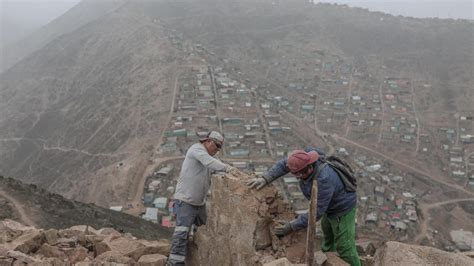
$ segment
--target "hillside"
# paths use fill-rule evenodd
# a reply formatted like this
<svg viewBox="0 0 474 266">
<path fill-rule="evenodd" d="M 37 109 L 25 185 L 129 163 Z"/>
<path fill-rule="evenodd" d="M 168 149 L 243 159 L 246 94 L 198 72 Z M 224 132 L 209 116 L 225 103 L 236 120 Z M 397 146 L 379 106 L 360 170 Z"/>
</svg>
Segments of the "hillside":
<svg viewBox="0 0 474 266">
<path fill-rule="evenodd" d="M 150 146 L 163 129 L 162 119 L 169 108 L 174 85 L 173 74 L 180 57 L 179 52 L 171 46 L 162 27 L 148 18 L 138 15 L 131 10 L 126 9 L 108 15 L 71 33 L 63 35 L 1 75 L 0 80 L 0 124 L 2 128 L 0 135 L 1 159 L 0 172 L 17 177 L 26 182 L 38 184 L 51 191 L 85 201 L 91 201 L 104 205 L 127 196 L 127 190 L 136 171 L 143 171 L 150 152 Z M 117 168 L 119 161 L 123 164 L 122 168 Z"/>
<path fill-rule="evenodd" d="M 246 1 L 218 1 L 209 6 L 197 4 L 191 1 L 175 3 L 168 2 L 156 3 L 147 2 L 144 9 L 150 16 L 160 18 L 170 27 L 176 29 L 195 41 L 202 44 L 220 58 L 230 59 L 245 71 L 256 60 L 265 65 L 287 61 L 296 62 L 304 60 L 315 62 L 314 50 L 325 48 L 342 56 L 352 58 L 362 67 L 374 64 L 379 66 L 386 65 L 395 75 L 406 76 L 414 76 L 418 79 L 431 80 L 442 85 L 433 88 L 434 99 L 443 99 L 445 107 L 468 103 L 458 96 L 464 93 L 473 85 L 474 35 L 473 21 L 464 20 L 416 19 L 389 15 L 379 12 L 370 12 L 364 9 L 328 4 L 310 5 L 300 1 L 289 0 L 273 4 L 269 1 L 258 1 L 250 3 Z M 376 72 L 376 67 L 370 70 Z"/>
<path fill-rule="evenodd" d="M 96 229 L 108 227 L 126 233 L 130 233 L 139 238 L 155 240 L 160 239 L 168 239 L 171 235 L 171 230 L 133 216 L 96 206 L 92 204 L 87 204 L 76 201 L 69 200 L 60 195 L 49 192 L 34 185 L 27 185 L 13 179 L 0 176 L 0 199 L 1 219 L 12 219 L 38 228 L 51 229 L 49 228 L 64 229 L 76 225 L 88 225 Z"/>
</svg>

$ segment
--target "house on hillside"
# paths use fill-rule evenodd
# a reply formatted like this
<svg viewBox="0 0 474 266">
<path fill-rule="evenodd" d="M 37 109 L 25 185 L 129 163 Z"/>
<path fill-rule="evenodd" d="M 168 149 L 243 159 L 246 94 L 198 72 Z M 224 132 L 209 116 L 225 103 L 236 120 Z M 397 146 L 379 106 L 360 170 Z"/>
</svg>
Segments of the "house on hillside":
<svg viewBox="0 0 474 266">
<path fill-rule="evenodd" d="M 155 208 L 162 209 L 166 209 L 168 206 L 168 198 L 164 197 L 159 197 L 154 200 L 153 205 Z"/>
<path fill-rule="evenodd" d="M 150 221 L 156 223 L 158 223 L 158 210 L 157 208 L 152 208 L 150 207 L 146 208 L 145 214 L 141 217 L 145 220 Z"/>
</svg>

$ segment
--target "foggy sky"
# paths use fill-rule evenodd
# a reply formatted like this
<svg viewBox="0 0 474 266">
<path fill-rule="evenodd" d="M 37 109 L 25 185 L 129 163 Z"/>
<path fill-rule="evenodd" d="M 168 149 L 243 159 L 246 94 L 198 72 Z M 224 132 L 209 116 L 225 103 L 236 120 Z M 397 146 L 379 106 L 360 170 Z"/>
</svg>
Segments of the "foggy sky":
<svg viewBox="0 0 474 266">
<path fill-rule="evenodd" d="M 18 26 L 24 28 L 31 28 L 40 27 L 46 24 L 52 20 L 58 17 L 79 2 L 81 0 L 0 0 L 1 21 L 7 20 L 14 23 Z"/>
<path fill-rule="evenodd" d="M 351 6 L 367 8 L 372 11 L 379 11 L 395 15 L 399 15 L 420 18 L 434 17 L 445 18 L 451 18 L 455 19 L 460 18 L 474 20 L 474 7 L 473 0 L 395 0 L 322 0 L 318 2 L 345 4 Z"/>
<path fill-rule="evenodd" d="M 0 0 L 0 48 L 16 42 L 63 14 L 69 9 L 78 3 L 81 0 Z"/>
</svg>

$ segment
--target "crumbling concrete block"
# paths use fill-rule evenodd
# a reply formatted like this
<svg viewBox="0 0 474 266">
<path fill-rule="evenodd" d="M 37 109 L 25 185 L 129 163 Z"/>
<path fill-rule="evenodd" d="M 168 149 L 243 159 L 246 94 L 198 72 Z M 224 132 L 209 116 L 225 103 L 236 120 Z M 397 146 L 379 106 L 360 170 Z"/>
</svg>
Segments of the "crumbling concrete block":
<svg viewBox="0 0 474 266">
<path fill-rule="evenodd" d="M 349 266 L 349 264 L 343 260 L 334 252 L 329 252 L 325 253 L 328 259 L 321 265 L 326 266 Z"/>
<path fill-rule="evenodd" d="M 167 259 L 167 257 L 160 254 L 148 254 L 150 255 L 145 255 L 140 258 L 137 265 L 140 266 L 165 266 Z"/>
<path fill-rule="evenodd" d="M 292 266 L 293 264 L 286 258 L 280 258 L 282 259 L 275 260 L 271 262 L 265 264 L 262 266 Z"/>
<path fill-rule="evenodd" d="M 169 254 L 171 244 L 169 242 L 165 241 L 153 241 L 139 240 L 139 242 L 144 245 L 143 246 L 136 249 L 125 254 L 127 256 L 132 258 L 136 261 L 139 261 L 140 258 L 145 255 L 154 254 L 160 254 L 166 256 L 170 255 Z"/>
<path fill-rule="evenodd" d="M 46 243 L 41 246 L 41 247 L 37 252 L 37 254 L 43 255 L 45 257 L 55 257 L 59 258 L 63 260 L 67 258 L 66 254 L 59 248 L 55 246 L 52 246 Z"/>
<path fill-rule="evenodd" d="M 321 251 L 316 251 L 314 255 L 314 259 L 316 263 L 316 265 L 321 265 L 325 262 L 327 261 L 327 257 L 326 254 Z"/>
<path fill-rule="evenodd" d="M 23 253 L 19 251 L 9 251 L 7 254 L 8 257 L 16 260 L 23 263 L 30 264 L 28 263 L 38 262 L 39 260 L 33 257 Z"/>
<path fill-rule="evenodd" d="M 30 231 L 26 231 L 12 242 L 12 246 L 15 246 L 14 250 L 19 251 L 26 254 L 30 253 L 35 252 L 42 246 L 45 241 L 45 237 L 43 232 L 39 230 L 32 230 Z"/>
<path fill-rule="evenodd" d="M 357 251 L 360 256 L 371 255 L 369 256 L 374 256 L 374 255 L 376 251 L 376 247 L 372 241 L 358 241 L 356 244 Z"/>
<path fill-rule="evenodd" d="M 451 253 L 430 247 L 410 245 L 397 242 L 389 241 L 376 251 L 374 258 L 375 265 L 393 266 L 408 265 L 448 265 L 457 266 L 474 265 L 474 260 L 460 253 Z"/>
<path fill-rule="evenodd" d="M 58 230 L 54 229 L 50 229 L 45 231 L 44 232 L 46 242 L 50 245 L 56 245 L 58 240 L 59 236 Z"/>
</svg>

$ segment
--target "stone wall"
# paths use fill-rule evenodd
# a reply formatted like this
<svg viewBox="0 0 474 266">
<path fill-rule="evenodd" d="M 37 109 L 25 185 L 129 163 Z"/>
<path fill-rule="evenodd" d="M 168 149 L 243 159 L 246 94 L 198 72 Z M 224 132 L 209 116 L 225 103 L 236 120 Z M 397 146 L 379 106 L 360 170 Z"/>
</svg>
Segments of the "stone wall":
<svg viewBox="0 0 474 266">
<path fill-rule="evenodd" d="M 294 216 L 288 205 L 283 202 L 275 187 L 269 186 L 259 191 L 248 189 L 244 182 L 248 177 L 244 174 L 236 176 L 214 176 L 212 182 L 211 195 L 208 201 L 208 218 L 207 225 L 200 227 L 194 238 L 194 243 L 191 243 L 189 261 L 190 265 L 258 265 L 287 255 L 286 245 L 296 244 L 301 247 L 299 254 L 293 258 L 293 262 L 297 262 L 304 253 L 305 231 L 290 235 L 282 239 L 278 239 L 272 232 L 275 221 L 279 219 L 286 220 L 292 220 Z"/>
</svg>

